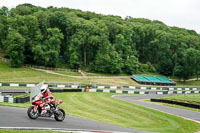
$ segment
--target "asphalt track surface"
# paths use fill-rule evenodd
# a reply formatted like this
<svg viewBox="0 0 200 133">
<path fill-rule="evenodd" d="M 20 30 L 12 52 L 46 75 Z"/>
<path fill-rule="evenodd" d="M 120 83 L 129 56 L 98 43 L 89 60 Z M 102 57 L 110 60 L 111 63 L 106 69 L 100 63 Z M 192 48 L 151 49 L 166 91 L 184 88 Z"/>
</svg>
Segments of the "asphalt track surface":
<svg viewBox="0 0 200 133">
<path fill-rule="evenodd" d="M 171 107 L 149 102 L 145 102 L 142 100 L 146 99 L 157 98 L 162 97 L 167 95 L 114 95 L 116 96 L 112 96 L 115 98 L 136 104 L 142 106 L 156 110 L 170 114 L 185 118 L 196 122 L 199 123 L 200 123 L 200 112 L 194 111 L 183 109 Z"/>
<path fill-rule="evenodd" d="M 122 132 L 141 133 L 148 133 L 148 132 L 131 129 L 113 125 L 109 124 L 107 124 L 91 120 L 81 118 L 67 115 L 63 122 L 58 122 L 53 119 L 55 118 L 51 118 L 39 117 L 38 119 L 34 120 L 30 119 L 27 115 L 27 109 L 23 108 L 9 107 L 4 106 L 0 106 L 0 128 L 5 127 L 13 127 L 11 128 L 18 127 L 25 128 L 30 127 L 34 129 L 41 128 L 45 128 L 60 129 L 66 131 L 78 131 L 97 132 Z"/>
</svg>

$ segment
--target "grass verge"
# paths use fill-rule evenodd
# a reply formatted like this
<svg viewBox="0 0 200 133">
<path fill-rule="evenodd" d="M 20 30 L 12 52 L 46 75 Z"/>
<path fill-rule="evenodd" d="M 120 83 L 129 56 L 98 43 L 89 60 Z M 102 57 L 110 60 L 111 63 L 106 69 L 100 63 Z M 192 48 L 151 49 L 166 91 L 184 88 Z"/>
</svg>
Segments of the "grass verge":
<svg viewBox="0 0 200 133">
<path fill-rule="evenodd" d="M 30 102 L 26 103 L 10 103 L 4 102 L 0 102 L 0 106 L 5 106 L 18 107 L 23 108 L 27 108 L 32 104 Z"/>
<path fill-rule="evenodd" d="M 179 95 L 164 97 L 160 98 L 163 99 L 171 100 L 180 101 L 184 101 L 189 103 L 200 104 L 200 100 L 199 96 L 200 98 L 200 94 L 179 94 Z"/>
</svg>

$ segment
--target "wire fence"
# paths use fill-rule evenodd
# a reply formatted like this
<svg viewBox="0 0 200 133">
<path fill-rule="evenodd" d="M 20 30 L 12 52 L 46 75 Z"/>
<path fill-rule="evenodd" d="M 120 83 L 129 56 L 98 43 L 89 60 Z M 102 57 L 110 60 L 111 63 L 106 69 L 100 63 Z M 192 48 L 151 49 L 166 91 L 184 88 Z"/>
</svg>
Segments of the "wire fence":
<svg viewBox="0 0 200 133">
<path fill-rule="evenodd" d="M 75 69 L 71 69 L 59 68 L 53 68 L 51 67 L 39 66 L 26 64 L 22 67 L 32 68 L 41 69 L 48 70 L 61 71 L 73 72 L 77 72 L 79 70 Z"/>
<path fill-rule="evenodd" d="M 75 72 L 79 71 L 76 69 L 72 69 L 58 68 L 54 68 L 50 67 L 40 66 L 34 65 L 24 64 L 22 67 L 34 68 L 39 69 L 49 70 L 60 71 L 74 72 Z M 9 63 L 10 60 L 2 57 L 0 57 L 0 61 L 2 62 Z"/>
</svg>

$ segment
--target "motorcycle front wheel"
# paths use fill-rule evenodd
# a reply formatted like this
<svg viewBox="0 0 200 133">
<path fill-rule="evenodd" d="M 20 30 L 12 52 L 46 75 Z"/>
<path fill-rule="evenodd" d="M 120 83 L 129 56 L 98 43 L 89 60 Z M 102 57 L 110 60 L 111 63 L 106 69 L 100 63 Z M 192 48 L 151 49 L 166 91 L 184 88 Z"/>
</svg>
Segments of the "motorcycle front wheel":
<svg viewBox="0 0 200 133">
<path fill-rule="evenodd" d="M 58 111 L 55 113 L 54 117 L 56 121 L 60 121 L 60 122 L 64 120 L 65 118 L 65 111 L 63 109 L 59 108 L 58 107 Z"/>
<path fill-rule="evenodd" d="M 27 113 L 29 117 L 29 118 L 33 119 L 37 119 L 39 115 L 39 113 L 37 109 L 35 113 L 34 111 L 34 107 L 32 106 L 30 106 L 27 111 Z"/>
</svg>

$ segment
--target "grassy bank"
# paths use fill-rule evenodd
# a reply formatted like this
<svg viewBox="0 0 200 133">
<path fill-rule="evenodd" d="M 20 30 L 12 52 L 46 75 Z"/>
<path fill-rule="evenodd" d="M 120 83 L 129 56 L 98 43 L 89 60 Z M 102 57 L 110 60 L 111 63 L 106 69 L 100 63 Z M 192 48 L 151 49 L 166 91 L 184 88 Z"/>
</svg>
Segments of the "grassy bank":
<svg viewBox="0 0 200 133">
<path fill-rule="evenodd" d="M 177 95 L 173 96 L 163 97 L 162 99 L 174 100 L 181 101 L 186 101 L 191 102 L 200 103 L 200 94 L 180 94 L 182 95 Z"/>
<path fill-rule="evenodd" d="M 127 79 L 121 78 L 114 79 L 110 78 L 92 78 L 92 77 L 87 79 L 83 77 L 81 79 L 81 77 L 80 73 L 76 72 L 71 72 L 59 71 L 59 73 L 65 74 L 64 76 L 48 73 L 47 73 L 43 71 L 38 71 L 33 69 L 27 68 L 9 68 L 11 67 L 7 64 L 0 62 L 0 82 L 7 82 L 26 83 L 38 83 L 44 80 L 45 80 L 46 83 L 51 82 L 65 83 L 78 82 L 82 84 L 91 84 L 89 83 L 95 84 L 114 85 L 121 85 L 138 84 L 132 80 L 128 78 Z M 73 76 L 78 76 L 77 78 L 75 77 L 70 77 Z"/>
<path fill-rule="evenodd" d="M 9 65 L 4 63 L 0 62 L 0 82 L 11 82 L 28 83 L 38 83 L 44 80 L 47 82 L 54 81 L 59 81 L 63 82 L 67 81 L 76 82 L 77 80 L 78 79 L 74 78 L 62 76 L 51 74 L 46 73 L 41 71 L 34 70 L 29 68 L 10 68 Z M 84 81 L 84 79 L 79 79 L 80 82 L 84 82 L 86 83 L 88 81 Z"/>
<path fill-rule="evenodd" d="M 138 129 L 155 132 L 165 132 L 184 133 L 195 132 L 200 130 L 200 125 L 196 123 L 171 115 L 166 114 L 161 112 L 149 109 L 139 106 L 126 102 L 115 99 L 111 97 L 114 94 L 100 93 L 55 93 L 54 95 L 57 99 L 61 99 L 65 101 L 61 106 L 63 108 L 71 115 L 82 117 L 103 122 L 121 126 L 131 128 Z"/>
<path fill-rule="evenodd" d="M 31 106 L 31 105 L 30 101 L 29 103 L 12 103 L 0 102 L 0 106 L 9 106 L 14 107 L 27 108 Z"/>
<path fill-rule="evenodd" d="M 187 82 L 180 81 L 176 81 L 176 84 L 182 86 L 180 85 L 187 86 L 200 86 L 200 80 L 196 81 L 196 80 L 192 81 L 185 81 Z"/>
</svg>

